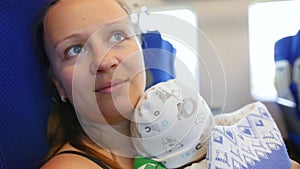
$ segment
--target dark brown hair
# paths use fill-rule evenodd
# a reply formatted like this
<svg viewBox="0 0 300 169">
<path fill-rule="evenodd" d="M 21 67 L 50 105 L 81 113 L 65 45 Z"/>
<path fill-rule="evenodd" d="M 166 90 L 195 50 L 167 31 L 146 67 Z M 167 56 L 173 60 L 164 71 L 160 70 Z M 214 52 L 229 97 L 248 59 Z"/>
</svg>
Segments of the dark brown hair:
<svg viewBox="0 0 300 169">
<path fill-rule="evenodd" d="M 43 163 L 45 163 L 55 156 L 60 149 L 67 143 L 69 143 L 74 147 L 79 150 L 99 159 L 111 167 L 116 168 L 121 168 L 114 160 L 96 151 L 93 147 L 96 147 L 95 143 L 90 139 L 84 131 L 79 122 L 76 113 L 72 104 L 68 101 L 62 102 L 54 84 L 52 80 L 53 76 L 50 63 L 45 52 L 43 35 L 44 33 L 44 18 L 49 8 L 59 2 L 59 0 L 54 0 L 45 7 L 38 19 L 36 27 L 34 36 L 35 40 L 35 45 L 41 60 L 48 69 L 48 90 L 53 102 L 52 105 L 52 110 L 49 117 L 47 130 L 48 142 L 50 146 L 50 150 L 48 154 Z M 130 14 L 130 10 L 127 5 L 123 2 L 119 0 L 114 0 L 129 14 Z"/>
</svg>

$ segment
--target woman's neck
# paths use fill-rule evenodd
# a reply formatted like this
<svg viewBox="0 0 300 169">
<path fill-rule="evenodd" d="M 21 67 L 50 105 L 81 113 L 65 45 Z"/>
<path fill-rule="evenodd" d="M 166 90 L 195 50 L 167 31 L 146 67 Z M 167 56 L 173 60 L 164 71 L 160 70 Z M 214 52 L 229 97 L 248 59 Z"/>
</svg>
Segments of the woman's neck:
<svg viewBox="0 0 300 169">
<path fill-rule="evenodd" d="M 130 121 L 126 119 L 126 120 L 121 121 L 113 124 L 111 124 L 111 127 L 117 131 L 118 132 L 126 136 L 131 137 L 130 130 Z"/>
<path fill-rule="evenodd" d="M 115 130 L 113 132 L 119 133 L 114 137 L 108 139 L 107 142 L 110 141 L 110 145 L 109 143 L 107 143 L 108 147 L 112 147 L 109 149 L 112 153 L 115 158 L 116 162 L 117 162 L 123 166 L 127 166 L 123 168 L 125 169 L 129 169 L 133 168 L 133 159 L 137 154 L 133 146 L 131 138 L 130 129 L 130 122 L 129 120 L 125 120 L 114 124 L 111 124 L 111 128 Z"/>
<path fill-rule="evenodd" d="M 137 153 L 132 143 L 132 139 L 130 135 L 130 121 L 128 120 L 124 120 L 113 124 L 83 124 L 87 134 L 97 145 L 108 151 L 110 151 L 114 154 L 118 156 L 128 157 L 132 158 L 136 156 L 138 154 Z"/>
</svg>

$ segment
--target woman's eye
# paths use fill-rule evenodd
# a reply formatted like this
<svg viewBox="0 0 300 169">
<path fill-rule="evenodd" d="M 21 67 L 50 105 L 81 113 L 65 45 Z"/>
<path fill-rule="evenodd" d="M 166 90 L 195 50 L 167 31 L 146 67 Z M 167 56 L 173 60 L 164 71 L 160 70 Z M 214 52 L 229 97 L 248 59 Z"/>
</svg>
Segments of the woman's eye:
<svg viewBox="0 0 300 169">
<path fill-rule="evenodd" d="M 82 45 L 78 44 L 74 45 L 73 45 L 67 49 L 65 53 L 67 57 L 71 57 L 76 56 L 85 51 L 85 50 Z"/>
<path fill-rule="evenodd" d="M 115 32 L 117 33 L 113 33 L 109 40 L 110 43 L 117 43 L 122 41 L 126 39 L 126 36 L 120 32 Z"/>
</svg>

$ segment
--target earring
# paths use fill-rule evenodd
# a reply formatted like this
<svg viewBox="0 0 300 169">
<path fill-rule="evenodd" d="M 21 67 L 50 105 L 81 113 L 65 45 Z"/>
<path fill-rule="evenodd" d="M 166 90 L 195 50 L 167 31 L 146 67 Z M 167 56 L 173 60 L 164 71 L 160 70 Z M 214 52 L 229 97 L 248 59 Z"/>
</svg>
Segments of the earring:
<svg viewBox="0 0 300 169">
<path fill-rule="evenodd" d="M 62 102 L 66 102 L 66 97 L 62 95 L 61 96 L 61 100 Z"/>
</svg>

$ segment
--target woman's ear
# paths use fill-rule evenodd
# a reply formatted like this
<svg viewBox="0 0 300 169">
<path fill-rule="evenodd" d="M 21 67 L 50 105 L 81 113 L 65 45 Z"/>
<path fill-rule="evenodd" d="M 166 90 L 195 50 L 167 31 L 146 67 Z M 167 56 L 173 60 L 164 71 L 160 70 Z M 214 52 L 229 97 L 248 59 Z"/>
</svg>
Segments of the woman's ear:
<svg viewBox="0 0 300 169">
<path fill-rule="evenodd" d="M 62 86 L 61 82 L 55 77 L 54 77 L 52 73 L 52 80 L 60 96 L 60 97 L 63 102 L 66 102 L 67 95 L 66 94 L 63 87 Z"/>
</svg>

